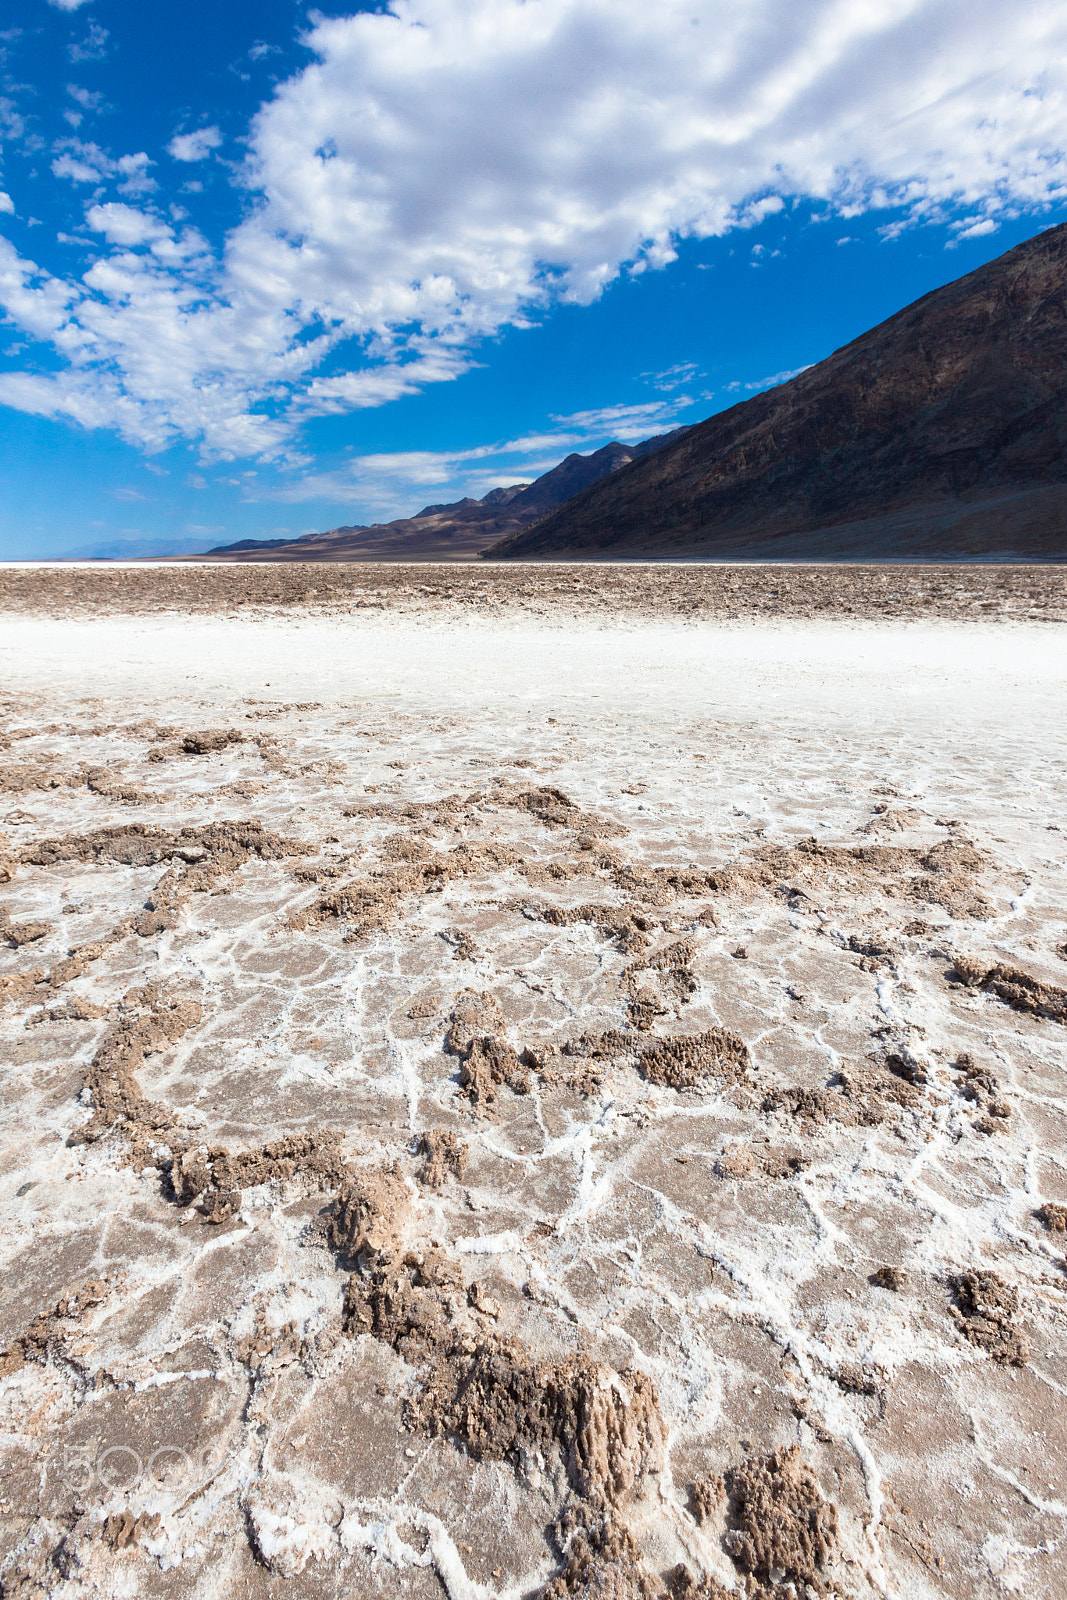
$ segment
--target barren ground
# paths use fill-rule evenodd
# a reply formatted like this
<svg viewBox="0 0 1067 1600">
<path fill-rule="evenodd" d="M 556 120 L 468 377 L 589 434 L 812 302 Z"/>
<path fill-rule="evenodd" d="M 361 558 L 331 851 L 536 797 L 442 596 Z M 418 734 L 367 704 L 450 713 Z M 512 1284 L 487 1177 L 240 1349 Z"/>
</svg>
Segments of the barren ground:
<svg viewBox="0 0 1067 1600">
<path fill-rule="evenodd" d="M 1063 1596 L 1067 1513 L 1067 774 L 1067 571 L 1029 568 L 170 568 L 0 571 L 0 941 L 0 1528 L 0 1595 L 573 1598 Z"/>
</svg>

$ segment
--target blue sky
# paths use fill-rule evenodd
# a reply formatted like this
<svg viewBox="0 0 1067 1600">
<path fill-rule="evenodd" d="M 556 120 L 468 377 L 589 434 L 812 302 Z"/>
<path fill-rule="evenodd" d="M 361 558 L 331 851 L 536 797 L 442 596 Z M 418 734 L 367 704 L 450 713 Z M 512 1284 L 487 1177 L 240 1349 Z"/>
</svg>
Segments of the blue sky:
<svg viewBox="0 0 1067 1600">
<path fill-rule="evenodd" d="M 813 362 L 910 301 L 1067 216 L 1067 9 L 1038 0 L 1008 8 L 996 0 L 494 0 L 402 0 L 388 8 L 234 0 L 7 0 L 0 30 L 0 557 L 15 558 L 159 542 L 179 549 L 378 520 L 538 474 L 566 454 L 696 421 Z"/>
</svg>

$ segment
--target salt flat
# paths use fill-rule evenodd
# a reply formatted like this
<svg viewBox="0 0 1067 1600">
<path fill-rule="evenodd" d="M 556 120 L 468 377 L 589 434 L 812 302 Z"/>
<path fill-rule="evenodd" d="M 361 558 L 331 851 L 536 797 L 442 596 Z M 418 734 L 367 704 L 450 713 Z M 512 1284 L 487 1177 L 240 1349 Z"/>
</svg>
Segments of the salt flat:
<svg viewBox="0 0 1067 1600">
<path fill-rule="evenodd" d="M 456 612 L 425 589 L 425 568 L 401 604 L 199 609 L 19 603 L 0 622 L 6 739 L 0 820 L 3 885 L 0 1317 L 5 1592 L 69 1595 L 704 1595 L 945 1595 L 1064 1594 L 1067 1348 L 1066 647 L 1055 613 L 991 622 L 974 615 L 709 617 L 564 606 L 532 618 L 513 594 L 489 615 Z"/>
</svg>

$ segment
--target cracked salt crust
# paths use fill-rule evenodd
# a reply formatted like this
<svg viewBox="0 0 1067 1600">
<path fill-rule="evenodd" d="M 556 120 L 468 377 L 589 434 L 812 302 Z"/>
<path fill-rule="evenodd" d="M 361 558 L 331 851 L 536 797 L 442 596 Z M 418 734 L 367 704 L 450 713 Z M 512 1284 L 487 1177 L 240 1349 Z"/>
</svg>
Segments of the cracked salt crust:
<svg viewBox="0 0 1067 1600">
<path fill-rule="evenodd" d="M 378 1338 L 342 1331 L 343 1265 L 322 1232 L 335 1189 L 300 1172 L 241 1190 L 233 1212 L 206 1220 L 207 1191 L 181 1210 L 158 1167 L 131 1170 L 121 1124 L 93 1145 L 67 1144 L 95 1114 L 86 1082 L 118 1001 L 150 980 L 199 1004 L 200 1020 L 136 1068 L 139 1088 L 201 1147 L 240 1152 L 323 1126 L 339 1130 L 345 1160 L 365 1172 L 399 1169 L 411 1198 L 395 1247 L 439 1251 L 460 1275 L 453 1315 L 550 1363 L 574 1355 L 649 1378 L 666 1431 L 665 1464 L 614 1514 L 637 1553 L 608 1555 L 616 1585 L 663 1582 L 677 1566 L 737 1586 L 726 1504 L 699 1525 L 688 1488 L 793 1443 L 836 1513 L 839 1543 L 815 1576 L 838 1594 L 983 1595 L 1060 1592 L 1067 1499 L 1067 1297 L 1062 1238 L 1037 1213 L 1067 1199 L 1063 1027 L 952 976 L 954 956 L 1003 964 L 1060 989 L 1067 980 L 1067 877 L 1046 828 L 1064 802 L 1064 649 L 1048 630 L 990 626 L 546 627 L 448 623 L 377 614 L 373 619 L 6 620 L 1 640 L 11 757 L 62 774 L 105 763 L 115 784 L 22 789 L 0 819 L 10 921 L 49 931 L 0 955 L 0 978 L 46 969 L 141 914 L 169 866 L 21 863 L 32 842 L 144 821 L 169 832 L 247 816 L 313 854 L 247 862 L 175 895 L 155 931 L 122 933 L 47 999 L 56 1020 L 24 989 L 0 1015 L 4 1055 L 0 1340 L 23 1353 L 0 1385 L 6 1514 L 0 1573 L 25 1594 L 212 1594 L 521 1596 L 566 1574 L 572 1485 L 553 1451 L 494 1459 L 406 1424 L 404 1405 L 426 1374 Z M 651 1039 L 729 1029 L 752 1052 L 752 1083 L 649 1084 L 626 1047 L 579 1080 L 580 1057 L 543 1055 L 583 1033 L 633 1035 L 617 929 L 528 919 L 521 905 L 633 904 L 646 869 L 717 870 L 813 835 L 836 850 L 900 850 L 878 882 L 831 865 L 806 878 L 671 897 L 646 907 L 651 953 L 690 941 L 693 991 L 648 968 Z M 344 925 L 295 930 L 289 919 L 337 884 L 391 870 L 398 835 L 436 856 L 464 843 L 505 845 L 518 860 L 405 895 L 392 922 L 346 945 Z M 488 1117 L 475 1117 L 443 1040 L 462 989 L 492 994 L 509 1044 L 536 1052 L 528 1094 L 501 1085 Z M 1011 1369 L 961 1335 L 951 1315 L 956 1274 L 990 1270 L 1016 1291 L 1030 1362 Z M 972 841 L 989 916 L 908 898 L 909 861 L 953 838 Z M 322 702 L 270 717 L 275 754 L 247 741 L 149 761 L 159 727 L 258 729 L 271 692 L 280 704 Z M 575 832 L 503 802 L 522 787 L 551 786 L 619 831 L 582 847 Z M 466 1165 L 427 1188 L 416 1135 L 451 1129 L 468 1150 Z M 907 827 L 868 831 L 888 788 L 907 797 Z M 477 959 L 458 958 L 439 930 L 470 933 Z M 91 1280 L 108 1291 L 69 1315 L 70 1293 Z M 904 1273 L 898 1291 L 869 1281 L 887 1262 Z M 402 811 L 471 795 L 457 813 Z M 821 1093 L 789 1112 L 778 1090 Z M 341 875 L 301 881 L 305 859 Z"/>
</svg>

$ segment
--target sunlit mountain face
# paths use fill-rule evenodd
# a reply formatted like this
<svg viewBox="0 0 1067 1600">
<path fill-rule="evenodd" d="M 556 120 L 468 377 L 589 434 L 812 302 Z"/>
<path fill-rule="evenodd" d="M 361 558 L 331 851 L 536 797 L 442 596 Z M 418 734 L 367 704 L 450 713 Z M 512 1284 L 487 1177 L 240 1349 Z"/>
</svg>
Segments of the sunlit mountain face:
<svg viewBox="0 0 1067 1600">
<path fill-rule="evenodd" d="M 628 0 L 414 0 L 388 8 L 264 3 L 132 5 L 131 0 L 9 0 L 0 37 L 0 465 L 0 554 L 21 558 L 69 551 L 144 554 L 378 523 L 538 477 L 564 459 L 695 423 L 796 374 L 909 303 L 1067 217 L 1064 101 L 1067 17 L 1054 7 L 932 3 L 784 5 L 784 0 L 665 0 L 653 8 Z"/>
</svg>

